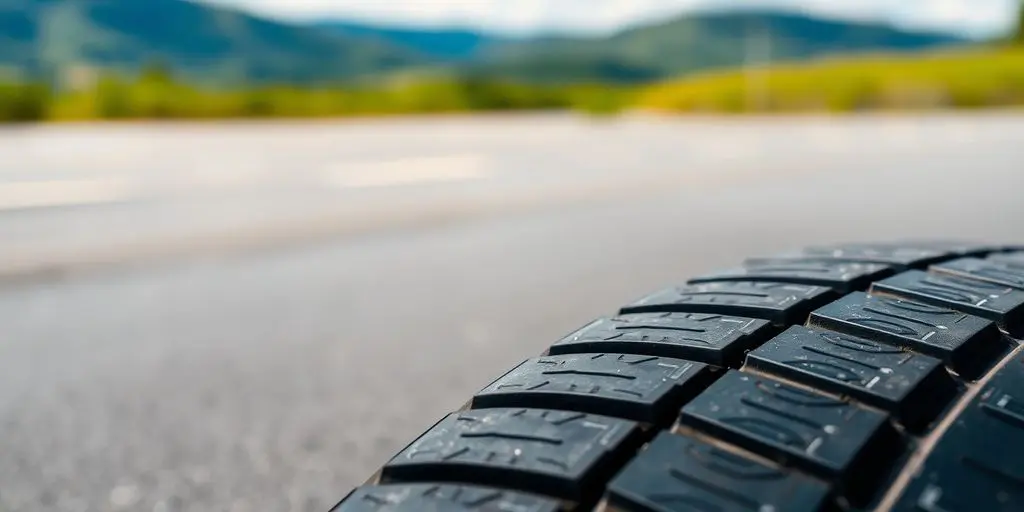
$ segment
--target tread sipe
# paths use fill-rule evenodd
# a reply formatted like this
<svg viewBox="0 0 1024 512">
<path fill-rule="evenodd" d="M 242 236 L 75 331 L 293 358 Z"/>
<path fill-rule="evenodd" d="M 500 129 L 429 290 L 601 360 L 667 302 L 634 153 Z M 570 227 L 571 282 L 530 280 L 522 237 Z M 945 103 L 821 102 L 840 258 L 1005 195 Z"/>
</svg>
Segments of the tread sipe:
<svg viewBox="0 0 1024 512">
<path fill-rule="evenodd" d="M 863 510 L 938 512 L 1024 511 L 1024 248 L 937 240 L 813 247 L 797 252 L 748 259 L 743 265 L 689 280 L 637 300 L 572 332 L 543 354 L 514 366 L 399 452 L 364 485 L 350 492 L 331 512 L 422 511 L 552 512 L 584 510 L 631 511 L 784 512 Z"/>
</svg>

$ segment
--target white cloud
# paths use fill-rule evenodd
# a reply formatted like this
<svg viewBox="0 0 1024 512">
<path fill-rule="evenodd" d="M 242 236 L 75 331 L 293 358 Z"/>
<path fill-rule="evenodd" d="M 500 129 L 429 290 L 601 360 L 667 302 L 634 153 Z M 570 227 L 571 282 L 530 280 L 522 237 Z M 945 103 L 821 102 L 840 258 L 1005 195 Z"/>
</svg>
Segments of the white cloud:
<svg viewBox="0 0 1024 512">
<path fill-rule="evenodd" d="M 212 2 L 237 6 L 268 15 L 291 19 L 308 19 L 329 17 L 402 24 L 445 26 L 464 26 L 511 32 L 534 32 L 540 30 L 608 31 L 636 22 L 701 8 L 755 6 L 780 7 L 828 16 L 853 19 L 887 21 L 905 27 L 951 30 L 970 35 L 987 35 L 1004 31 L 1011 26 L 1018 0 L 206 0 Z"/>
</svg>

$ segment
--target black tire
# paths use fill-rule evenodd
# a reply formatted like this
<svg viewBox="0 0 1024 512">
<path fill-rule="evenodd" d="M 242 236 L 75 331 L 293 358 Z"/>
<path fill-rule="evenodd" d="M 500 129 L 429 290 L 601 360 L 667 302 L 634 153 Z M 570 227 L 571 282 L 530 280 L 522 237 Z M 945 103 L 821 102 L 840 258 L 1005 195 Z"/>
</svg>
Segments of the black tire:
<svg viewBox="0 0 1024 512">
<path fill-rule="evenodd" d="M 548 351 L 513 368 L 410 444 L 334 508 L 335 512 L 477 510 L 515 512 L 568 510 L 797 512 L 819 510 L 1024 511 L 1024 355 L 1019 341 L 1024 333 L 1024 254 L 1019 247 L 929 241 L 818 247 L 773 257 L 750 259 L 741 267 L 688 281 L 633 302 L 611 317 L 596 320 L 555 343 Z"/>
</svg>

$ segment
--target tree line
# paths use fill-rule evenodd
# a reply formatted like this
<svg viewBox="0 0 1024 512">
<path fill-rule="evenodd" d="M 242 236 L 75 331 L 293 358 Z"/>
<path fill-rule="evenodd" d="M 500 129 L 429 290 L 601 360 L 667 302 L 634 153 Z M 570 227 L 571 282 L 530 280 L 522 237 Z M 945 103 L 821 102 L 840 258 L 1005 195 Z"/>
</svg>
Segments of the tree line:
<svg viewBox="0 0 1024 512">
<path fill-rule="evenodd" d="M 721 113 L 815 111 L 843 112 L 875 109 L 972 108 L 1024 105 L 1024 12 L 1022 8 L 1019 30 L 1009 44 L 916 55 L 849 58 L 802 64 L 779 64 L 764 70 L 763 79 L 752 84 L 746 73 L 730 71 L 708 73 L 645 86 L 617 86 L 605 84 L 545 85 L 485 79 L 424 78 L 363 85 L 340 85 L 333 87 L 302 87 L 290 85 L 253 86 L 230 89 L 201 87 L 175 78 L 170 71 L 159 65 L 147 66 L 134 76 L 102 75 L 84 86 L 58 87 L 36 82 L 0 82 L 0 122 L 26 122 L 149 119 L 304 118 L 518 110 L 578 110 L 599 115 L 635 108 L 668 112 L 717 112 Z"/>
</svg>

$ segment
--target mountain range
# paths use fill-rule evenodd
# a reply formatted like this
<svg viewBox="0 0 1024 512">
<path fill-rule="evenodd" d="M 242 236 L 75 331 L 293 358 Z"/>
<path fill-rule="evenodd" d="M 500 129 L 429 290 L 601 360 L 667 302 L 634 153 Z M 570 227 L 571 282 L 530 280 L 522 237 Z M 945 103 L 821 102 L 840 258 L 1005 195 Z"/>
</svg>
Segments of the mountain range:
<svg viewBox="0 0 1024 512">
<path fill-rule="evenodd" d="M 882 25 L 844 22 L 770 11 L 732 11 L 686 15 L 653 24 L 635 26 L 607 36 L 546 35 L 528 38 L 514 38 L 468 30 L 446 30 L 386 27 L 326 19 L 308 24 L 289 24 L 191 0 L 0 0 L 0 66 L 24 76 L 51 77 L 77 66 L 131 72 L 148 63 L 161 62 L 189 80 L 217 84 L 281 82 L 307 84 L 385 77 L 398 73 L 426 73 L 545 82 L 635 82 L 742 64 L 751 52 L 770 53 L 773 60 L 796 60 L 851 53 L 915 51 L 965 42 L 947 34 L 909 32 Z"/>
<path fill-rule="evenodd" d="M 513 42 L 490 49 L 484 73 L 514 77 L 520 75 L 549 80 L 570 80 L 575 78 L 641 80 L 655 79 L 712 69 L 741 66 L 750 59 L 781 61 L 792 61 L 854 53 L 919 51 L 944 45 L 964 43 L 948 35 L 906 32 L 882 25 L 843 22 L 769 11 L 707 13 L 683 16 L 661 22 L 627 29 L 606 37 L 578 38 L 546 38 L 535 41 Z"/>
<path fill-rule="evenodd" d="M 356 38 L 364 38 L 416 50 L 425 58 L 446 62 L 456 62 L 470 60 L 481 55 L 491 48 L 524 39 L 465 29 L 445 29 L 398 27 L 365 24 L 342 20 L 314 21 L 310 26 L 336 34 Z"/>
<path fill-rule="evenodd" d="M 412 49 L 366 38 L 349 37 L 305 26 L 285 24 L 227 9 L 184 0 L 0 0 L 0 63 L 32 75 L 44 74 L 74 66 L 90 66 L 129 71 L 151 62 L 160 62 L 192 79 L 214 82 L 268 81 L 305 82 L 343 79 L 401 69 L 423 62 L 423 57 Z"/>
</svg>

